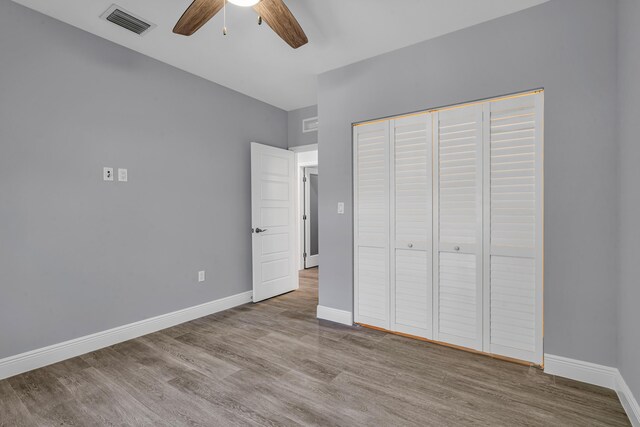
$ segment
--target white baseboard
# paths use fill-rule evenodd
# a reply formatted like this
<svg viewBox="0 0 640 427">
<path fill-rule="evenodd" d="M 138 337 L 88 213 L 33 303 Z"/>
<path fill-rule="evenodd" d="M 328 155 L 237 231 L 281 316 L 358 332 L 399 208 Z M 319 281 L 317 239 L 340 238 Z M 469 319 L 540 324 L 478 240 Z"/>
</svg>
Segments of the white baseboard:
<svg viewBox="0 0 640 427">
<path fill-rule="evenodd" d="M 249 291 L 184 309 L 140 321 L 42 348 L 5 358 L 0 360 L 0 380 L 6 378 L 68 359 L 144 335 L 148 334 L 250 302 L 252 298 L 252 291 Z"/>
<path fill-rule="evenodd" d="M 611 367 L 554 355 L 545 354 L 544 359 L 544 369 L 545 373 L 604 387 L 614 390 L 617 394 L 626 413 L 634 427 L 640 427 L 640 406 L 627 385 L 618 369 Z"/>
<path fill-rule="evenodd" d="M 616 391 L 623 407 L 629 418 L 633 427 L 640 427 L 640 405 L 629 388 L 621 374 L 618 372 L 616 384 Z"/>
<path fill-rule="evenodd" d="M 544 359 L 544 369 L 545 373 L 604 387 L 615 390 L 616 382 L 616 375 L 619 374 L 616 368 L 596 364 L 554 355 L 545 354 Z"/>
<path fill-rule="evenodd" d="M 352 313 L 349 311 L 340 310 L 324 306 L 318 305 L 317 308 L 317 318 L 320 319 L 327 320 L 351 326 L 353 324 L 353 320 Z"/>
</svg>

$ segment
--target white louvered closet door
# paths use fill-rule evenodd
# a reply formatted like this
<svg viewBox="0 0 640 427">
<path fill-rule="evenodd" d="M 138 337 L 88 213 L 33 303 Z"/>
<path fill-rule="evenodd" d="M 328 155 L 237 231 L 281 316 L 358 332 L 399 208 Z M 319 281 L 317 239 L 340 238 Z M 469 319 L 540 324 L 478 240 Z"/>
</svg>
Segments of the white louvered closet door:
<svg viewBox="0 0 640 427">
<path fill-rule="evenodd" d="M 472 105 L 434 113 L 435 130 L 434 189 L 436 196 L 434 200 L 434 232 L 436 256 L 434 262 L 434 339 L 456 345 L 482 351 L 483 340 L 482 257 L 482 168 L 483 115 L 482 105 Z"/>
<path fill-rule="evenodd" d="M 389 246 L 390 220 L 389 177 L 390 165 L 389 120 L 354 127 L 354 269 L 355 289 L 354 320 L 359 323 L 389 329 Z"/>
<path fill-rule="evenodd" d="M 484 264 L 485 306 L 490 308 L 485 314 L 484 351 L 541 364 L 543 355 L 542 344 L 542 220 L 543 216 L 542 193 L 542 143 L 543 93 L 496 101 L 485 104 L 485 142 L 484 155 L 486 167 L 484 180 L 485 194 L 485 217 L 490 220 L 485 221 L 484 242 Z"/>
<path fill-rule="evenodd" d="M 391 261 L 391 330 L 431 339 L 432 335 L 432 160 L 432 119 L 429 113 L 396 119 L 390 121 L 392 159 L 391 166 Z"/>
</svg>

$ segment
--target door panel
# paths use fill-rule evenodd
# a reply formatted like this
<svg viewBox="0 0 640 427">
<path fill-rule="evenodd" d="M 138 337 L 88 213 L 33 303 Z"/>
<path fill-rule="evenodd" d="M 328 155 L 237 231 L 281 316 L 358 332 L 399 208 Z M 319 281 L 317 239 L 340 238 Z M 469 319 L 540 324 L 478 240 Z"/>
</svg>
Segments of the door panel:
<svg viewBox="0 0 640 427">
<path fill-rule="evenodd" d="M 395 325 L 394 330 L 431 339 L 432 309 L 431 279 L 430 262 L 430 253 L 424 250 L 396 249 L 395 264 Z"/>
<path fill-rule="evenodd" d="M 477 313 L 479 308 L 477 302 L 477 264 L 475 254 L 466 254 L 450 253 L 440 251 L 439 263 L 439 339 L 450 343 L 472 348 L 476 345 L 478 337 L 477 326 Z"/>
<path fill-rule="evenodd" d="M 432 181 L 432 120 L 429 113 L 391 120 L 391 150 L 393 157 L 391 164 L 391 207 L 392 213 L 391 240 L 394 244 L 391 256 L 391 306 L 392 330 L 432 339 Z"/>
<path fill-rule="evenodd" d="M 354 318 L 356 322 L 389 329 L 389 162 L 389 121 L 354 127 L 354 173 L 354 272 L 356 300 L 354 306 Z"/>
<path fill-rule="evenodd" d="M 543 355 L 542 348 L 542 120 L 542 94 L 528 96 L 491 102 L 485 105 L 485 138 L 484 159 L 488 166 L 484 173 L 485 199 L 485 264 L 484 268 L 485 304 L 488 308 L 485 314 L 485 328 L 484 351 L 541 364 Z"/>
<path fill-rule="evenodd" d="M 388 318 L 388 271 L 387 264 L 388 256 L 385 248 L 380 248 L 364 246 L 359 248 L 359 253 L 357 266 L 358 272 L 359 283 L 358 315 L 357 322 L 361 322 L 369 325 L 387 328 Z"/>
<path fill-rule="evenodd" d="M 478 350 L 482 349 L 482 260 L 481 256 L 482 240 L 482 108 L 479 104 L 435 113 L 434 117 L 437 127 L 435 131 L 437 157 L 434 162 L 436 204 L 434 230 L 437 234 L 436 245 L 436 271 L 434 275 L 436 286 L 434 302 L 435 339 L 453 344 Z"/>
<path fill-rule="evenodd" d="M 295 266 L 295 246 L 294 197 L 294 154 L 290 151 L 255 143 L 251 143 L 252 248 L 253 290 L 253 301 L 257 302 L 298 288 L 298 279 Z"/>
</svg>

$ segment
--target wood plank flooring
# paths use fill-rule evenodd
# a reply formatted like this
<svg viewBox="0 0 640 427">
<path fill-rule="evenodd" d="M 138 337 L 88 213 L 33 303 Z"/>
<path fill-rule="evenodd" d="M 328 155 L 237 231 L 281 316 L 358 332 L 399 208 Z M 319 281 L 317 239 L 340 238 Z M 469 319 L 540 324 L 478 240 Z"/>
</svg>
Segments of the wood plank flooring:
<svg viewBox="0 0 640 427">
<path fill-rule="evenodd" d="M 348 327 L 315 319 L 318 271 L 314 269 L 301 273 L 301 290 L 257 304 L 250 304 L 200 319 L 5 380 L 0 381 L 0 426 L 99 426 L 103 425 L 144 426 L 322 425 L 327 426 L 464 426 L 468 425 L 505 426 L 629 426 L 629 422 L 614 392 L 606 389 L 547 375 L 539 370 L 424 342 L 359 327 Z"/>
</svg>

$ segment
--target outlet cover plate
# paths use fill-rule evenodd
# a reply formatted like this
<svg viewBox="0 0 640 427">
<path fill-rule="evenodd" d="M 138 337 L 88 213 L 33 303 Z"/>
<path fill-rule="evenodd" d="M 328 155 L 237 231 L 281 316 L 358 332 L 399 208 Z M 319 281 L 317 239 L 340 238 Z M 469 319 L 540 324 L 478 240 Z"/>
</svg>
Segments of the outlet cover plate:
<svg viewBox="0 0 640 427">
<path fill-rule="evenodd" d="M 114 169 L 111 167 L 104 167 L 103 170 L 103 180 L 106 181 L 114 181 Z"/>
</svg>

